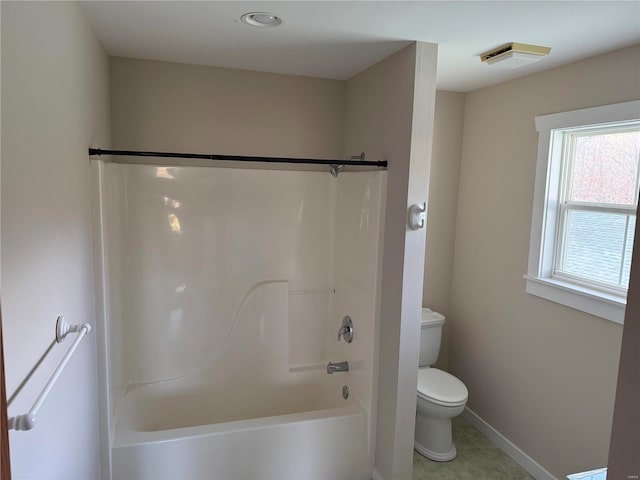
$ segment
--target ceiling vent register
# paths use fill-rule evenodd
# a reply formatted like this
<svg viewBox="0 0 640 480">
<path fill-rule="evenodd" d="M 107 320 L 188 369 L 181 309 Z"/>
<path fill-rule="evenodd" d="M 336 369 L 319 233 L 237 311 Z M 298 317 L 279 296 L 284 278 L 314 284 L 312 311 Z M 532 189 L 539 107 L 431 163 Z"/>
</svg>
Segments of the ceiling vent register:
<svg viewBox="0 0 640 480">
<path fill-rule="evenodd" d="M 551 49 L 548 47 L 512 42 L 484 53 L 480 55 L 481 61 L 489 65 L 496 64 L 508 68 L 519 68 L 539 60 L 548 55 Z"/>
</svg>

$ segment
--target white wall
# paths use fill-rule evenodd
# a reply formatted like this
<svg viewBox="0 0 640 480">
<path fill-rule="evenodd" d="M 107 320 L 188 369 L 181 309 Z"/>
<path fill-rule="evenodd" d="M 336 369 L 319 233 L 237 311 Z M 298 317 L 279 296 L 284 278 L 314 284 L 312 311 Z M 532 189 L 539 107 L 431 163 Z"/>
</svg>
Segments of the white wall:
<svg viewBox="0 0 640 480">
<path fill-rule="evenodd" d="M 10 396 L 53 341 L 56 316 L 62 313 L 71 323 L 94 322 L 90 204 L 90 183 L 87 147 L 92 144 L 109 145 L 108 60 L 76 3 L 56 2 L 48 3 L 2 2 L 2 252 L 2 302 L 7 389 Z M 99 477 L 98 402 L 96 375 L 96 335 L 92 333 L 86 337 L 40 410 L 35 430 L 28 432 L 12 432 L 10 438 L 13 478 L 35 478 L 94 479 Z M 69 339 L 62 346 L 56 346 L 9 409 L 9 415 L 25 414 L 70 343 Z"/>
<path fill-rule="evenodd" d="M 450 320 L 451 338 L 449 361 L 451 371 L 465 382 L 469 389 L 469 407 L 557 477 L 606 465 L 622 330 L 619 325 L 525 293 L 523 276 L 527 266 L 537 146 L 534 116 L 632 100 L 640 98 L 639 46 L 634 46 L 466 94 L 463 147 L 458 202 Z"/>
<path fill-rule="evenodd" d="M 156 396 L 166 386 L 166 404 L 175 409 L 176 391 L 199 400 L 232 377 L 237 378 L 230 387 L 241 393 L 248 383 L 266 398 L 267 386 L 259 387 L 261 379 L 269 378 L 279 385 L 307 383 L 302 371 L 318 370 L 326 380 L 333 378 L 348 383 L 352 394 L 370 409 L 377 278 L 377 261 L 383 172 L 343 172 L 336 179 L 327 172 L 200 167 L 105 164 L 102 169 L 104 252 L 110 347 L 112 417 L 116 417 L 118 397 L 129 383 L 165 382 L 153 387 Z M 245 342 L 239 351 L 230 350 L 230 335 L 259 323 L 264 334 L 272 334 L 275 322 L 250 318 L 252 325 L 241 326 L 246 304 L 265 288 L 284 283 L 285 298 L 262 297 L 272 303 L 281 301 L 285 330 L 277 335 L 284 361 L 268 364 L 271 346 Z M 348 313 L 356 322 L 356 338 L 351 344 L 335 339 L 341 320 Z M 325 372 L 327 361 L 350 360 L 350 374 L 327 376 Z M 341 385 L 330 392 L 342 401 Z M 265 404 L 262 410 L 278 406 Z M 256 395 L 245 398 L 251 403 Z"/>
<path fill-rule="evenodd" d="M 342 148 L 344 82 L 331 80 L 162 62 L 111 57 L 111 89 L 113 142 L 117 148 L 245 155 L 321 158 L 341 158 Z M 260 171 L 249 174 L 224 177 L 210 173 L 212 182 L 225 184 L 211 192 L 198 185 L 204 195 L 213 195 L 210 214 L 215 210 L 217 222 L 221 219 L 235 229 L 238 241 L 244 237 L 236 232 L 243 230 L 248 244 L 260 236 L 260 229 L 253 231 L 257 224 L 272 221 L 281 228 L 281 239 L 274 234 L 262 253 L 276 249 L 272 263 L 281 267 L 265 271 L 269 278 L 251 278 L 255 281 L 277 278 L 290 278 L 292 290 L 323 291 L 325 306 L 331 281 L 330 252 L 333 183 L 326 167 L 322 173 L 297 174 L 289 178 Z M 168 368 L 161 368 L 149 356 L 147 372 L 140 371 L 141 363 L 130 365 L 127 381 L 147 381 L 181 374 L 191 362 L 186 358 Z M 326 361 L 326 344 L 311 346 L 307 343 L 294 344 L 292 367 Z M 131 218 L 112 219 L 112 225 L 128 225 L 120 236 L 109 234 L 110 250 L 118 249 L 118 241 L 126 243 L 140 235 L 133 235 L 127 240 L 118 239 L 138 226 L 136 218 L 146 216 L 130 209 Z M 122 194 L 136 196 L 136 188 L 119 191 L 116 185 L 127 185 L 122 182 L 108 182 L 112 191 L 105 192 L 107 201 L 115 203 Z M 243 295 L 251 285 L 237 285 L 227 282 L 224 287 L 231 290 L 222 296 Z M 129 245 L 134 265 L 145 255 L 145 244 Z M 278 210 L 296 208 L 296 215 L 285 221 L 278 217 Z M 296 312 L 307 310 L 300 302 L 304 296 L 297 295 L 292 301 L 291 309 Z M 227 322 L 232 314 L 218 311 L 214 322 Z M 241 248 L 229 254 L 240 263 L 246 264 Z M 208 226 L 211 234 L 221 235 L 221 226 L 216 223 Z M 190 199 L 186 197 L 180 216 L 189 215 Z M 297 231 L 292 220 L 298 218 L 306 222 L 304 229 Z M 317 325 L 319 319 L 303 315 L 309 326 Z M 116 309 L 110 325 L 117 327 L 119 316 Z M 175 189 L 166 178 L 168 196 Z M 124 168 L 109 165 L 109 170 L 125 172 Z M 128 168 L 130 180 L 137 181 L 131 175 L 137 170 Z M 225 205 L 230 215 L 224 215 L 226 209 L 213 209 Z M 315 194 L 305 198 L 304 189 Z M 111 212 L 125 211 L 112 207 Z M 326 309 L 321 319 L 326 321 Z M 176 190 L 183 198 L 186 193 Z M 138 348 L 130 346 L 128 352 Z M 155 197 L 145 202 L 151 204 Z"/>
<path fill-rule="evenodd" d="M 362 403 L 369 413 L 369 454 L 370 466 L 374 461 L 374 441 L 373 432 L 375 423 L 374 400 L 376 396 L 374 377 L 376 326 L 379 310 L 379 300 L 381 281 L 381 234 L 384 227 L 384 207 L 386 180 L 386 172 L 356 172 L 342 171 L 334 183 L 334 199 L 332 261 L 334 295 L 332 297 L 327 345 L 330 361 L 348 361 L 350 371 L 348 382 L 350 393 Z M 345 315 L 350 315 L 354 324 L 354 340 L 349 344 L 343 341 L 336 342 L 336 334 Z"/>
<path fill-rule="evenodd" d="M 407 231 L 407 205 L 426 201 L 435 97 L 435 70 L 437 49 L 435 45 L 416 43 L 387 58 L 347 81 L 345 128 L 345 152 L 364 149 L 369 157 L 388 160 L 383 257 L 383 272 L 380 316 L 377 341 L 379 345 L 377 385 L 376 470 L 384 479 L 411 478 L 415 413 L 419 335 L 420 306 L 422 291 L 425 231 Z"/>
<path fill-rule="evenodd" d="M 127 326 L 120 338 L 114 338 L 112 347 L 122 352 L 126 382 L 155 382 L 175 378 L 200 369 L 213 360 L 225 344 L 227 335 L 248 296 L 264 282 L 287 281 L 289 290 L 290 366 L 297 367 L 308 364 L 322 364 L 328 360 L 324 339 L 328 321 L 328 306 L 331 293 L 331 175 L 327 172 L 307 172 L 195 167 L 159 167 L 132 165 L 109 166 L 124 170 L 125 211 L 119 214 L 125 219 L 126 245 L 121 257 L 112 259 L 122 264 L 123 316 L 120 321 Z M 253 364 L 247 356 L 245 368 Z"/>
</svg>

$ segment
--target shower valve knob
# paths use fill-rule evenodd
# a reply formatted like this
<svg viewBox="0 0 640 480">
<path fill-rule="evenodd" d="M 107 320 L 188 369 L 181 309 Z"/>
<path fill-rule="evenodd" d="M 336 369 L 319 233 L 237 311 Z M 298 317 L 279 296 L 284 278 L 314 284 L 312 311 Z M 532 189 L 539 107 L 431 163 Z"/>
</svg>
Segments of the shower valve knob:
<svg viewBox="0 0 640 480">
<path fill-rule="evenodd" d="M 354 331 L 353 323 L 349 315 L 343 318 L 342 324 L 338 332 L 337 340 L 339 341 L 342 337 L 347 343 L 351 343 L 353 341 Z"/>
</svg>

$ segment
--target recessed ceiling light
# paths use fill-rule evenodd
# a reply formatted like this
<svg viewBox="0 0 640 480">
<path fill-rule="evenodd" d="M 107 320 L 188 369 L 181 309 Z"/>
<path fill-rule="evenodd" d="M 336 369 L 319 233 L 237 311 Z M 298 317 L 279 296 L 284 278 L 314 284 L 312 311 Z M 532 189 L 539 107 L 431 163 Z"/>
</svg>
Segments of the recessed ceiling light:
<svg viewBox="0 0 640 480">
<path fill-rule="evenodd" d="M 481 61 L 487 63 L 488 65 L 500 63 L 500 65 L 509 68 L 518 68 L 537 61 L 548 55 L 550 51 L 549 47 L 538 46 L 512 42 L 480 55 Z"/>
<path fill-rule="evenodd" d="M 273 27 L 281 25 L 283 23 L 283 19 L 276 15 L 272 13 L 266 12 L 252 12 L 244 14 L 241 18 L 241 21 L 251 26 L 264 28 L 267 27 Z"/>
</svg>

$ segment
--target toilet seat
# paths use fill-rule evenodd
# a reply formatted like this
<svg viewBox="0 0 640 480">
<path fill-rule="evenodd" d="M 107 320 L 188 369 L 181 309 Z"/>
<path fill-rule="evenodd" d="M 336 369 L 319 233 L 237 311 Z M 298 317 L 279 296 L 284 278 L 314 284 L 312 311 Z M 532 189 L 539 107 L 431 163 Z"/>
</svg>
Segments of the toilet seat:
<svg viewBox="0 0 640 480">
<path fill-rule="evenodd" d="M 417 393 L 419 397 L 428 402 L 438 405 L 449 407 L 454 407 L 465 403 L 468 398 L 468 391 L 464 383 L 454 376 L 439 369 L 426 367 L 418 369 L 418 374 Z"/>
</svg>

